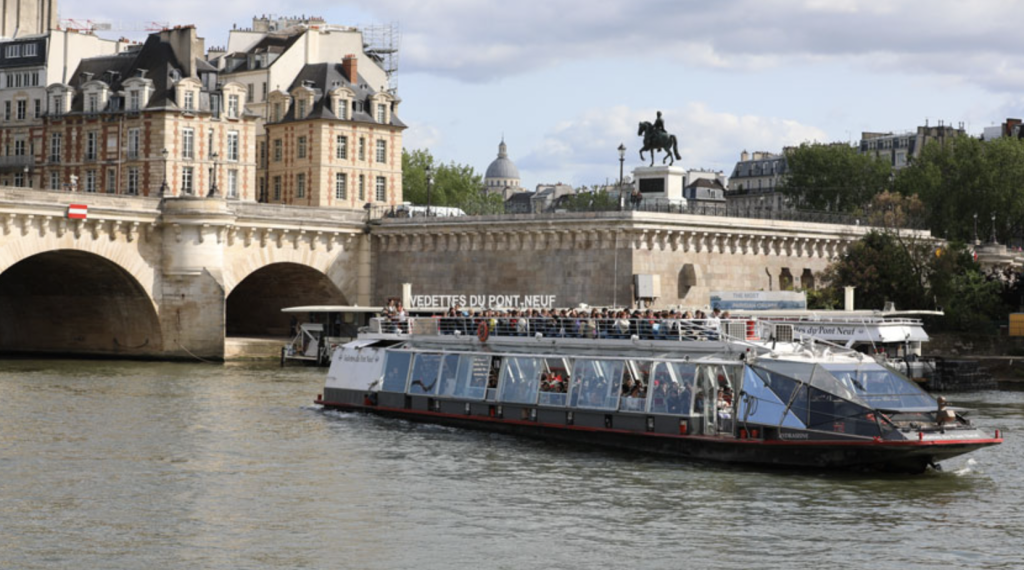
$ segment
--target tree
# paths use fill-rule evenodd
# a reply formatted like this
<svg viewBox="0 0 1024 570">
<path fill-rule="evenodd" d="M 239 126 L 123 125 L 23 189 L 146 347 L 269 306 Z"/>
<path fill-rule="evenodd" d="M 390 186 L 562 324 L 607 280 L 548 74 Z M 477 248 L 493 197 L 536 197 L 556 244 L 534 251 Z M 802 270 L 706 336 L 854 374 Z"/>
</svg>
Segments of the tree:
<svg viewBox="0 0 1024 570">
<path fill-rule="evenodd" d="M 469 214 L 485 214 L 503 212 L 503 201 L 499 195 L 485 195 L 481 176 L 470 166 L 453 163 L 446 164 L 436 163 L 433 157 L 427 149 L 418 149 L 410 151 L 403 149 L 402 163 L 403 169 L 403 192 L 405 200 L 417 205 L 428 205 L 428 190 L 426 170 L 429 165 L 434 175 L 434 181 L 429 194 L 429 203 L 433 206 L 444 206 L 460 208 Z"/>
<path fill-rule="evenodd" d="M 866 205 L 872 197 L 889 187 L 892 174 L 891 165 L 886 161 L 870 155 L 861 154 L 854 148 L 845 144 L 817 144 L 803 143 L 799 147 L 786 151 L 787 173 L 778 186 L 779 191 L 789 197 L 793 204 L 800 208 L 846 212 L 854 212 Z"/>
<path fill-rule="evenodd" d="M 984 241 L 991 233 L 993 214 L 996 218 L 995 228 L 997 237 L 1001 244 L 1024 235 L 1024 141 L 1014 138 L 1002 138 L 986 142 L 964 135 L 943 143 L 933 142 L 924 147 L 920 155 L 896 178 L 896 190 L 905 195 L 917 194 L 928 208 L 928 226 L 936 236 L 968 242 L 974 240 L 974 214 L 978 216 L 978 237 Z"/>
</svg>

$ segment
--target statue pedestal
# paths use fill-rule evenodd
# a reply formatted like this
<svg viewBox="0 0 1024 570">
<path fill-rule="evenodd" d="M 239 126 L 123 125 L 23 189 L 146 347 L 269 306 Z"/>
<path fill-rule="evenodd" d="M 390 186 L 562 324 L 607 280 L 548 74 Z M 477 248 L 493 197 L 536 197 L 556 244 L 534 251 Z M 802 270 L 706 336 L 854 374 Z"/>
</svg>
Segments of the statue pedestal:
<svg viewBox="0 0 1024 570">
<path fill-rule="evenodd" d="M 638 167 L 633 170 L 633 175 L 637 187 L 645 200 L 652 199 L 664 200 L 686 204 L 683 192 L 686 170 L 681 167 L 671 166 L 654 166 L 652 167 Z"/>
</svg>

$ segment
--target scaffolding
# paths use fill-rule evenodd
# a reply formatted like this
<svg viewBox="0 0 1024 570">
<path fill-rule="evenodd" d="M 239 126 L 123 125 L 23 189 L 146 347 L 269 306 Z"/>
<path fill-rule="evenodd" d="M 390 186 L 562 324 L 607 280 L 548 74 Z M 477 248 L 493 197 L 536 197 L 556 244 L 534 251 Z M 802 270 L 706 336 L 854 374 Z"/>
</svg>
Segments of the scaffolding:
<svg viewBox="0 0 1024 570">
<path fill-rule="evenodd" d="M 361 28 L 363 35 L 364 53 L 373 58 L 379 63 L 386 73 L 388 78 L 388 93 L 395 93 L 397 89 L 397 74 L 399 59 L 400 34 L 398 22 L 392 22 L 387 24 L 378 24 L 363 26 Z"/>
</svg>

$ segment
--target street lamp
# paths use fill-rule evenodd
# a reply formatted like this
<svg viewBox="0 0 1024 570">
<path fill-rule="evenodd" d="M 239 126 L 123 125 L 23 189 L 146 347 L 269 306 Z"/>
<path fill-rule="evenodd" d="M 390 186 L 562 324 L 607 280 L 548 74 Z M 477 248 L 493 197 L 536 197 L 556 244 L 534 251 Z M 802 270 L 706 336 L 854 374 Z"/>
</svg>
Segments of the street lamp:
<svg viewBox="0 0 1024 570">
<path fill-rule="evenodd" d="M 623 186 L 623 182 L 624 174 L 623 176 L 624 160 L 626 151 L 626 147 L 621 142 L 617 150 L 618 150 L 620 165 L 619 190 L 619 210 L 623 209 L 624 203 Z"/>
<path fill-rule="evenodd" d="M 211 179 L 212 179 L 210 189 L 207 198 L 211 198 L 216 197 L 217 193 L 217 186 L 216 181 L 217 177 L 218 161 L 219 156 L 217 152 L 214 152 L 210 155 L 214 162 L 214 166 Z"/>
<path fill-rule="evenodd" d="M 30 175 L 30 169 L 28 165 L 25 165 L 23 170 L 24 172 L 23 186 L 32 187 Z"/>
<path fill-rule="evenodd" d="M 434 180 L 434 173 L 430 165 L 428 164 L 425 169 L 426 178 L 427 184 L 427 201 L 428 201 L 426 214 L 428 217 L 431 216 L 432 197 L 432 187 Z"/>
<path fill-rule="evenodd" d="M 974 212 L 973 216 L 974 226 L 974 245 L 981 245 L 978 237 L 978 214 Z"/>
<path fill-rule="evenodd" d="M 161 197 L 166 197 L 168 193 L 167 174 L 167 164 L 169 153 L 168 149 L 164 148 L 161 152 L 164 164 L 163 173 L 163 180 L 160 189 L 160 193 Z"/>
<path fill-rule="evenodd" d="M 991 244 L 997 244 L 995 224 L 996 220 L 996 214 L 992 213 L 991 217 L 992 223 Z"/>
</svg>

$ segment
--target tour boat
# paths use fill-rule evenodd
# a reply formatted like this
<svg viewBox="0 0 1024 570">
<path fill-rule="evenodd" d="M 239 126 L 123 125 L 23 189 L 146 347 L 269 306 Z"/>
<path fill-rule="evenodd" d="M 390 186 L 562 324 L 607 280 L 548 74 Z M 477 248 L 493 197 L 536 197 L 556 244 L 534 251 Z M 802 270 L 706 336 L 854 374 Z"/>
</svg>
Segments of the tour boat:
<svg viewBox="0 0 1024 570">
<path fill-rule="evenodd" d="M 466 317 L 421 317 L 396 322 L 376 318 L 359 337 L 335 350 L 323 392 L 315 401 L 326 409 L 353 410 L 412 420 L 706 460 L 789 467 L 921 472 L 943 460 L 1003 442 L 999 429 L 992 435 L 974 426 L 961 409 L 947 408 L 897 371 L 860 352 L 796 332 L 792 323 L 753 319 L 720 321 L 645 320 L 577 328 L 557 319 L 532 319 L 525 323 Z"/>
</svg>

